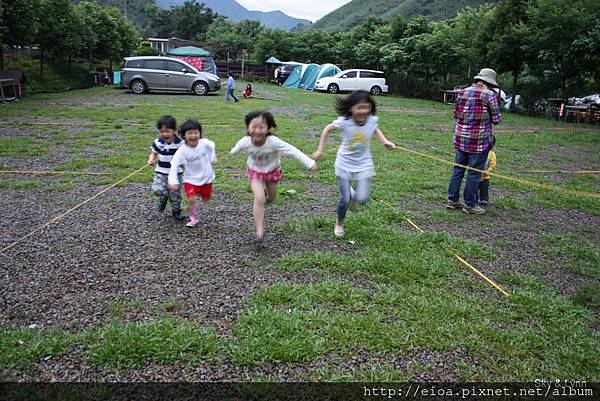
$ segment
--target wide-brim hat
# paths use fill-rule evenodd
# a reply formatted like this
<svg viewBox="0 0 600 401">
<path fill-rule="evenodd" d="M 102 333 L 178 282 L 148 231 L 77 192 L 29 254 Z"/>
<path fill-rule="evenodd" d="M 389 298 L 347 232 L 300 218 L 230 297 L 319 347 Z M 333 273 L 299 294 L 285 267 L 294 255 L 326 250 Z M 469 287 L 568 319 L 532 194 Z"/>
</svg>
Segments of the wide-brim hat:
<svg viewBox="0 0 600 401">
<path fill-rule="evenodd" d="M 498 87 L 498 85 L 496 81 L 497 73 L 492 69 L 488 68 L 484 68 L 480 70 L 479 74 L 474 77 L 475 82 L 476 81 L 480 80 L 485 82 L 493 86 L 494 87 Z"/>
</svg>

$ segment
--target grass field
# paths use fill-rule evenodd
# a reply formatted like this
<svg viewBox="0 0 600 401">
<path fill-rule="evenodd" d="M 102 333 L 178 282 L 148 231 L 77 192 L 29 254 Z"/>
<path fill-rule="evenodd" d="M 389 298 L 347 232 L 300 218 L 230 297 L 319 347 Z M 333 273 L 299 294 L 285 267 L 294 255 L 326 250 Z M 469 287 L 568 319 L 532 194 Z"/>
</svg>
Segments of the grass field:
<svg viewBox="0 0 600 401">
<path fill-rule="evenodd" d="M 407 380 L 526 381 L 559 378 L 600 381 L 600 200 L 492 178 L 491 205 L 486 216 L 470 216 L 444 209 L 451 166 L 400 150 L 388 151 L 375 142 L 372 147 L 377 171 L 369 204 L 348 216 L 345 240 L 332 238 L 337 191 L 332 167 L 339 138 L 335 133 L 316 174 L 307 173 L 297 162 L 284 158 L 281 197 L 267 212 L 268 245 L 261 251 L 252 246 L 251 195 L 245 176 L 245 157 L 231 157 L 228 150 L 244 135 L 243 116 L 253 109 L 270 109 L 278 120 L 277 135 L 309 154 L 315 151 L 322 128 L 335 118 L 332 95 L 255 84 L 256 98 L 226 105 L 223 95 L 196 96 L 151 94 L 139 96 L 108 88 L 39 96 L 0 106 L 0 170 L 35 170 L 104 172 L 99 176 L 1 174 L 0 246 L 5 246 L 145 164 L 155 134 L 154 123 L 163 114 L 173 114 L 180 123 L 189 116 L 202 121 L 206 137 L 216 142 L 218 158 L 214 199 L 201 210 L 202 228 L 190 231 L 166 216 L 155 216 L 149 188 L 153 174 L 150 168 L 1 255 L 0 377 L 5 380 L 247 380 L 402 381 Z M 600 128 L 506 114 L 497 131 L 497 173 L 572 190 L 600 193 L 600 174 L 542 173 L 527 170 L 600 170 Z M 382 131 L 397 145 L 452 161 L 452 107 L 441 103 L 392 97 L 376 98 Z M 511 294 L 505 297 L 452 257 L 455 251 Z M 406 216 L 426 231 L 422 234 L 407 224 Z"/>
</svg>

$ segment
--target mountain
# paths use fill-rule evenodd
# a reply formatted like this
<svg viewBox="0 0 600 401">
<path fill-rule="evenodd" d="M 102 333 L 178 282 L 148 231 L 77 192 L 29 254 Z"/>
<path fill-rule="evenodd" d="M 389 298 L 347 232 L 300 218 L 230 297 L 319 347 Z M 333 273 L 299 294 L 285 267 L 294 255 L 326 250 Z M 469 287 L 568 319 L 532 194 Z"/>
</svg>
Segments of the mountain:
<svg viewBox="0 0 600 401">
<path fill-rule="evenodd" d="M 321 29 L 335 31 L 348 31 L 365 22 L 368 17 L 373 16 L 380 17 L 384 19 L 390 19 L 397 15 L 409 19 L 414 16 L 419 15 L 423 15 L 435 20 L 441 20 L 454 17 L 460 10 L 468 6 L 477 7 L 486 3 L 496 3 L 498 0 L 380 0 L 376 1 L 370 0 L 353 0 L 346 4 L 326 15 L 311 25 L 311 29 Z"/>
<path fill-rule="evenodd" d="M 245 19 L 258 20 L 268 27 L 273 28 L 280 28 L 288 31 L 300 24 L 309 25 L 311 21 L 292 17 L 280 11 L 272 11 L 268 12 L 258 11 L 252 11 L 245 8 L 234 0 L 197 0 L 198 3 L 203 3 L 215 12 L 219 14 L 227 17 L 233 21 L 237 22 Z M 157 0 L 157 5 L 164 9 L 183 4 L 185 0 Z"/>
</svg>

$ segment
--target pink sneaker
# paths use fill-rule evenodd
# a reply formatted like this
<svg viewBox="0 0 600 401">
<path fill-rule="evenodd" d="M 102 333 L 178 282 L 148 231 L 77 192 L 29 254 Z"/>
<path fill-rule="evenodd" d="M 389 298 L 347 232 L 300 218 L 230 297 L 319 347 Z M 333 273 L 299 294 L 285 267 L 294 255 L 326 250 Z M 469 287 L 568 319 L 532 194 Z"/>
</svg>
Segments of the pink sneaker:
<svg viewBox="0 0 600 401">
<path fill-rule="evenodd" d="M 198 210 L 194 208 L 191 208 L 188 210 L 189 214 L 189 222 L 185 225 L 188 227 L 194 227 L 197 225 L 199 221 L 198 216 Z"/>
</svg>

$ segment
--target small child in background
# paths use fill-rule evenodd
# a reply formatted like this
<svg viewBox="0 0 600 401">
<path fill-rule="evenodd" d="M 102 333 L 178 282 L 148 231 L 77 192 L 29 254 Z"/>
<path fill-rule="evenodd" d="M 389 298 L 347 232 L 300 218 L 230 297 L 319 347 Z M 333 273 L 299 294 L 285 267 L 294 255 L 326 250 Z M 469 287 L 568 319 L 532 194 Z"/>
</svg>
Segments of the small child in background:
<svg viewBox="0 0 600 401">
<path fill-rule="evenodd" d="M 226 93 L 226 102 L 228 103 L 230 102 L 230 98 L 233 98 L 236 103 L 239 102 L 239 98 L 235 95 L 235 82 L 234 77 L 232 73 L 228 73 L 228 79 L 226 85 L 227 92 Z"/>
<path fill-rule="evenodd" d="M 490 181 L 490 177 L 488 173 L 492 171 L 496 166 L 496 154 L 492 149 L 494 148 L 496 141 L 495 137 L 492 133 L 490 136 L 490 149 L 488 155 L 484 173 L 482 175 L 478 191 L 478 197 L 480 206 L 485 206 L 489 205 L 489 197 Z"/>
<path fill-rule="evenodd" d="M 171 201 L 172 213 L 177 220 L 182 220 L 186 217 L 181 210 L 181 186 L 168 189 L 168 177 L 171 167 L 171 160 L 178 149 L 183 145 L 183 141 L 176 135 L 176 119 L 168 114 L 160 118 L 157 123 L 157 128 L 159 132 L 159 137 L 153 142 L 147 164 L 154 165 L 158 159 L 155 170 L 155 177 L 152 186 L 152 192 L 160 197 L 156 209 L 159 212 L 163 212 L 166 207 L 168 201 Z M 177 173 L 181 173 L 180 169 Z"/>
<path fill-rule="evenodd" d="M 184 169 L 183 179 L 184 187 L 188 202 L 188 206 L 189 222 L 185 225 L 188 227 L 195 227 L 199 221 L 199 217 L 198 204 L 195 196 L 199 195 L 205 203 L 211 198 L 212 192 L 212 183 L 215 177 L 213 166 L 217 161 L 215 146 L 214 142 L 202 137 L 202 126 L 197 120 L 189 119 L 180 127 L 180 134 L 186 143 L 178 149 L 171 162 L 171 167 L 168 178 L 168 184 L 169 188 L 176 188 L 181 184 L 177 172 L 182 165 Z"/>
<path fill-rule="evenodd" d="M 288 155 L 300 162 L 311 171 L 316 171 L 316 162 L 296 148 L 272 134 L 271 130 L 277 127 L 274 117 L 269 111 L 254 111 L 245 116 L 245 123 L 247 130 L 247 136 L 239 140 L 230 153 L 235 156 L 243 151 L 248 151 L 247 166 L 247 173 L 254 197 L 253 214 L 256 230 L 256 239 L 258 244 L 262 244 L 264 237 L 264 223 L 265 203 L 272 203 L 277 197 L 277 183 L 283 178 L 280 162 L 280 153 Z"/>
<path fill-rule="evenodd" d="M 245 98 L 249 98 L 252 97 L 252 88 L 251 84 L 247 84 L 247 85 L 243 93 L 243 97 Z"/>
</svg>

